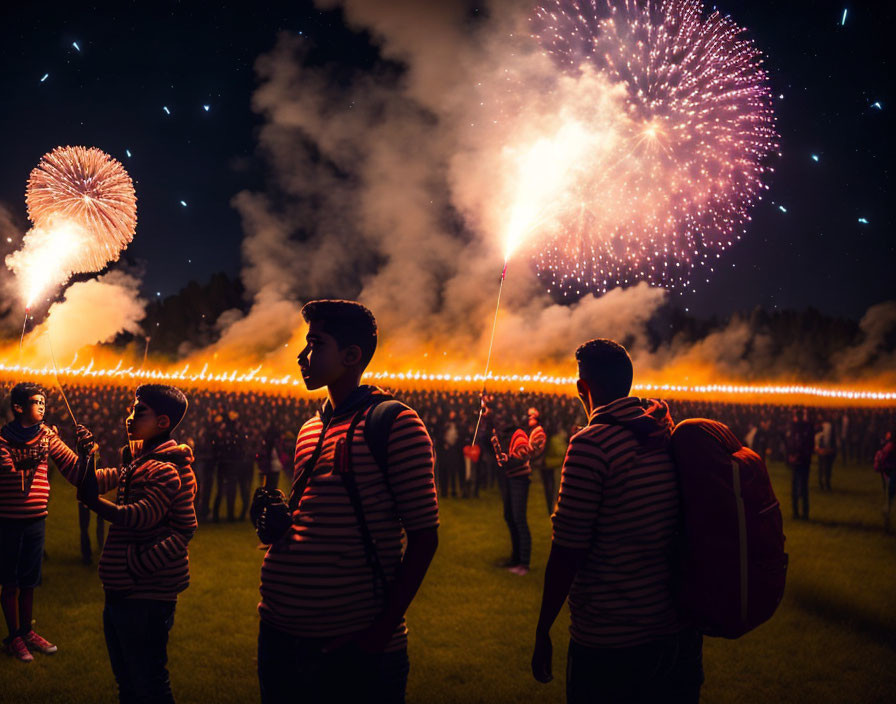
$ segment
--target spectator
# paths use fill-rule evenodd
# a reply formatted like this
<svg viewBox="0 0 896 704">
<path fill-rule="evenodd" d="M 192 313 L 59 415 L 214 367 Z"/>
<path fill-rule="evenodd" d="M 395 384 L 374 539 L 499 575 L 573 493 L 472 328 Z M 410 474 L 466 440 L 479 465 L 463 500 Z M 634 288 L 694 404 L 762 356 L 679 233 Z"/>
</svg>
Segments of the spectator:
<svg viewBox="0 0 896 704">
<path fill-rule="evenodd" d="M 808 480 L 814 444 L 814 433 L 806 410 L 795 409 L 793 414 L 786 438 L 787 458 L 787 463 L 792 473 L 792 501 L 793 519 L 809 520 L 809 499 Z"/>
<path fill-rule="evenodd" d="M 562 470 L 558 504 L 552 518 L 554 529 L 532 659 L 534 677 L 543 683 L 552 679 L 552 647 L 549 630 L 568 596 L 571 622 L 566 684 L 568 704 L 602 701 L 649 702 L 697 702 L 703 680 L 701 634 L 681 622 L 673 603 L 671 550 L 679 521 L 678 487 L 675 469 L 669 451 L 672 423 L 667 404 L 660 401 L 645 401 L 629 396 L 633 374 L 631 361 L 625 349 L 614 341 L 599 339 L 585 343 L 575 352 L 579 367 L 578 392 L 589 415 L 589 425 L 572 438 Z"/>
</svg>

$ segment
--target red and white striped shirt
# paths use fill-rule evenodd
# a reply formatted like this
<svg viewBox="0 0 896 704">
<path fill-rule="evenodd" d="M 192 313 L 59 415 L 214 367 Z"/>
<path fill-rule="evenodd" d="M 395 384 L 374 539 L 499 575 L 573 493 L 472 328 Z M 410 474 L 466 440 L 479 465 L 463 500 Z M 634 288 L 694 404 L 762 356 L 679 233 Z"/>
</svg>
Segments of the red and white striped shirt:
<svg viewBox="0 0 896 704">
<path fill-rule="evenodd" d="M 525 478 L 531 476 L 531 468 L 529 459 L 531 454 L 528 435 L 521 429 L 517 429 L 512 435 L 507 452 L 508 460 L 504 467 L 505 475 L 509 478 Z"/>
<path fill-rule="evenodd" d="M 189 583 L 188 543 L 197 529 L 194 501 L 197 486 L 191 465 L 194 457 L 188 445 L 179 445 L 173 440 L 168 440 L 125 467 L 96 470 L 100 494 L 117 487 L 116 505 L 123 507 L 124 515 L 121 524 L 111 524 L 99 563 L 99 574 L 105 590 L 123 597 L 174 601 Z"/>
<path fill-rule="evenodd" d="M 547 437 L 544 428 L 541 424 L 537 424 L 531 429 L 528 440 L 531 454 L 530 459 L 530 466 L 534 469 L 543 469 L 547 443 Z"/>
<path fill-rule="evenodd" d="M 0 519 L 14 519 L 23 520 L 44 518 L 48 515 L 47 507 L 50 490 L 48 478 L 48 459 L 52 459 L 64 478 L 74 485 L 78 485 L 78 457 L 59 437 L 55 429 L 42 425 L 35 438 L 25 444 L 15 443 L 0 433 Z"/>
<path fill-rule="evenodd" d="M 407 408 L 396 417 L 387 444 L 387 480 L 363 437 L 366 418 L 377 390 L 361 387 L 354 400 L 350 399 L 325 426 L 320 414 L 304 424 L 298 435 L 295 458 L 295 478 L 300 477 L 321 435 L 325 431 L 321 454 L 305 488 L 288 534 L 269 548 L 262 565 L 259 612 L 262 619 L 274 627 L 298 637 L 326 638 L 355 633 L 369 626 L 384 607 L 382 596 L 375 587 L 374 573 L 366 558 L 363 539 L 354 509 L 339 472 L 346 463 L 334 471 L 336 441 L 344 441 L 353 418 L 359 413 L 363 415 L 355 430 L 350 450 L 355 477 L 365 516 L 388 582 L 393 580 L 402 557 L 402 533 L 438 527 L 439 519 L 433 471 L 434 463 L 432 442 L 417 412 Z M 402 619 L 386 650 L 397 650 L 407 646 L 407 627 Z"/>
<path fill-rule="evenodd" d="M 557 507 L 553 516 L 553 542 L 566 548 L 587 550 L 586 560 L 576 575 L 569 596 L 572 639 L 589 647 L 626 647 L 642 644 L 681 629 L 671 595 L 671 549 L 679 512 L 676 472 L 667 447 L 672 424 L 665 403 L 649 401 L 646 409 L 638 398 L 626 397 L 593 411 L 591 424 L 572 437 L 564 463 Z"/>
</svg>

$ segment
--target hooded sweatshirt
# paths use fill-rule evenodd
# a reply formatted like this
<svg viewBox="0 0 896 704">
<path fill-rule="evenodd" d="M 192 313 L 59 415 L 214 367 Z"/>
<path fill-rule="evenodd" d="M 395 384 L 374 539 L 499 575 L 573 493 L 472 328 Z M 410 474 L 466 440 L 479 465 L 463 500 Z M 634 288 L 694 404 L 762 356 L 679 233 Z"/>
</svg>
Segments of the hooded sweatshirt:
<svg viewBox="0 0 896 704">
<path fill-rule="evenodd" d="M 121 468 L 100 469 L 96 472 L 100 494 L 117 487 L 116 505 L 123 507 L 110 527 L 99 563 L 99 575 L 109 598 L 136 598 L 172 601 L 189 585 L 188 544 L 197 528 L 194 501 L 197 485 L 192 469 L 193 455 L 189 446 L 168 440 Z"/>
<path fill-rule="evenodd" d="M 296 637 L 327 638 L 355 633 L 369 626 L 385 605 L 366 557 L 362 533 L 340 473 L 348 470 L 347 453 L 351 452 L 351 464 L 366 519 L 388 582 L 393 579 L 402 557 L 402 533 L 438 527 L 438 508 L 433 473 L 433 444 L 418 414 L 408 407 L 397 415 L 388 438 L 386 471 L 379 467 L 363 436 L 367 415 L 377 399 L 386 395 L 376 387 L 362 385 L 334 410 L 328 400 L 318 414 L 303 425 L 297 437 L 294 467 L 294 483 L 306 472 L 310 473 L 287 535 L 269 548 L 262 564 L 259 611 L 262 621 Z M 407 627 L 402 619 L 386 649 L 392 651 L 407 647 Z M 323 433 L 322 450 L 314 466 L 307 466 Z M 348 449 L 347 430 L 355 417 L 360 417 Z"/>
<path fill-rule="evenodd" d="M 586 552 L 585 562 L 577 573 L 569 595 L 572 640 L 591 647 L 632 647 L 677 632 L 681 627 L 672 599 L 671 547 L 678 523 L 679 509 L 676 473 L 668 448 L 673 424 L 665 402 L 624 397 L 593 411 L 589 425 L 572 437 L 563 466 L 558 503 L 553 518 L 553 542 L 562 547 Z"/>
<path fill-rule="evenodd" d="M 48 479 L 48 459 L 52 459 L 62 475 L 71 483 L 77 485 L 79 478 L 77 455 L 65 445 L 54 428 L 41 424 L 33 428 L 24 428 L 14 421 L 0 429 L 0 519 L 34 520 L 46 517 L 50 486 Z"/>
</svg>

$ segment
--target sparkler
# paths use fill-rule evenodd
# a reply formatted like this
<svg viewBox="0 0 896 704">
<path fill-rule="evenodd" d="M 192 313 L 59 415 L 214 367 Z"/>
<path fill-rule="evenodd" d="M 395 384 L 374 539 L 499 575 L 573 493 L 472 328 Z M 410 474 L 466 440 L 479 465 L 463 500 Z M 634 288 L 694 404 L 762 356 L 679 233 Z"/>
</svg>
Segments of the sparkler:
<svg viewBox="0 0 896 704">
<path fill-rule="evenodd" d="M 771 93 L 760 53 L 734 21 L 714 11 L 704 17 L 702 0 L 544 0 L 531 19 L 532 34 L 559 69 L 558 87 L 577 85 L 578 93 L 558 89 L 568 103 L 557 114 L 560 135 L 566 131 L 568 138 L 554 140 L 552 171 L 561 175 L 560 184 L 543 174 L 533 176 L 545 191 L 532 201 L 520 200 L 529 245 L 539 276 L 552 289 L 564 294 L 603 293 L 612 287 L 646 282 L 674 289 L 689 287 L 695 266 L 711 268 L 716 254 L 732 246 L 745 233 L 752 204 L 762 196 L 768 158 L 777 148 Z"/>
</svg>

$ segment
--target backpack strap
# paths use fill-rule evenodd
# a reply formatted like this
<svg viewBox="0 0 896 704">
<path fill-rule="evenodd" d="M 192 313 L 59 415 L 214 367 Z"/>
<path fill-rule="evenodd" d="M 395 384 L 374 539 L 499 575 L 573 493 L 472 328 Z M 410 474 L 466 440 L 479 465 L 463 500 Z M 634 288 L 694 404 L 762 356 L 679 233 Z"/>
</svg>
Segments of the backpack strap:
<svg viewBox="0 0 896 704">
<path fill-rule="evenodd" d="M 294 513 L 297 509 L 303 494 L 322 452 L 326 435 L 328 424 L 322 422 L 322 426 L 314 451 L 303 467 L 301 475 L 293 482 L 288 501 L 288 506 L 290 514 Z"/>
<path fill-rule="evenodd" d="M 388 443 L 394 423 L 400 413 L 410 407 L 392 398 L 379 401 L 368 413 L 364 431 L 365 441 L 385 478 L 387 486 L 389 486 L 387 470 L 388 466 Z"/>
<path fill-rule="evenodd" d="M 374 594 L 380 596 L 385 602 L 387 590 L 387 582 L 384 569 L 380 560 L 375 540 L 367 522 L 353 467 L 353 440 L 356 428 L 365 413 L 359 412 L 353 419 L 346 433 L 345 446 L 346 466 L 340 474 L 345 488 L 352 504 L 364 545 L 365 557 L 374 575 Z"/>
</svg>

